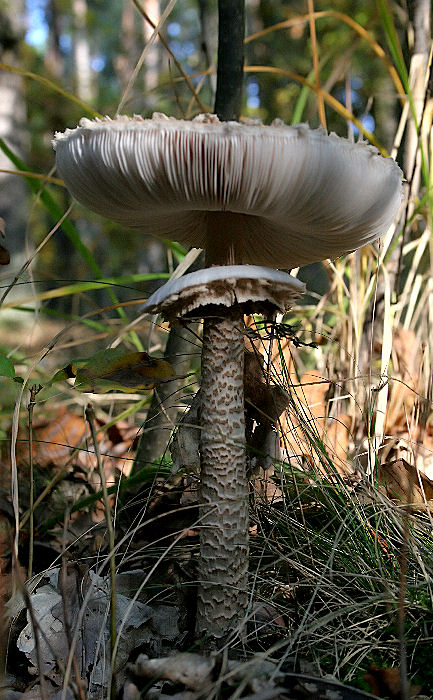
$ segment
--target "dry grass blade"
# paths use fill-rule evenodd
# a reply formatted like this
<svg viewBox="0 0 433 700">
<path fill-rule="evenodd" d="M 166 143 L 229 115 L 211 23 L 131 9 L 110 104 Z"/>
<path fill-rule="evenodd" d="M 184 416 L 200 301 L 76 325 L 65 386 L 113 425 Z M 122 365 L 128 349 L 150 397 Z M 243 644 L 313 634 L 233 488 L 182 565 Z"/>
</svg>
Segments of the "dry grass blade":
<svg viewBox="0 0 433 700">
<path fill-rule="evenodd" d="M 36 179 L 49 183 L 58 185 L 64 187 L 63 179 L 58 178 L 47 175 L 25 171 L 4 169 L 0 169 L 0 173 L 8 174 L 13 175 L 18 175 L 23 177 Z"/>
<path fill-rule="evenodd" d="M 93 117 L 101 117 L 102 115 L 92 108 L 79 98 L 66 91 L 61 87 L 52 81 L 36 73 L 26 70 L 21 69 L 15 66 L 0 62 L 0 70 L 2 70 L 22 76 L 38 82 L 45 88 L 58 93 L 68 101 L 76 104 L 82 108 L 85 112 Z"/>
<path fill-rule="evenodd" d="M 170 0 L 167 6 L 164 10 L 158 22 L 154 27 L 154 31 L 146 44 L 137 62 L 133 72 L 121 98 L 116 111 L 119 113 L 122 109 L 127 101 L 133 85 L 148 53 L 159 34 L 161 28 L 171 13 L 177 1 L 178 0 Z"/>
<path fill-rule="evenodd" d="M 308 0 L 308 7 L 310 32 L 312 48 L 313 62 L 318 109 L 319 117 L 321 125 L 326 129 L 326 118 L 324 104 L 324 100 L 321 87 L 319 68 L 318 49 L 317 43 L 316 28 L 314 14 L 314 4 L 313 0 Z"/>
<path fill-rule="evenodd" d="M 324 100 L 339 114 L 346 120 L 354 124 L 370 143 L 374 145 L 384 157 L 390 156 L 377 140 L 373 134 L 367 130 L 360 120 L 355 117 L 349 110 L 330 94 L 325 91 L 321 90 Z M 301 76 L 290 71 L 283 69 L 270 66 L 248 65 L 243 70 L 248 73 L 272 73 L 290 78 L 309 88 L 313 92 L 317 93 L 316 85 L 310 82 Z"/>
<path fill-rule="evenodd" d="M 405 102 L 405 90 L 396 69 L 387 57 L 383 49 L 380 45 L 365 28 L 348 15 L 334 10 L 323 10 L 325 11 L 316 12 L 311 15 L 302 15 L 294 19 L 284 21 L 259 31 L 246 38 L 246 43 L 251 42 L 266 35 L 275 31 L 311 21 L 311 19 L 318 19 L 329 16 L 339 19 L 351 27 L 363 39 L 368 43 L 376 55 L 384 62 L 396 89 L 397 93 L 403 102 Z"/>
</svg>

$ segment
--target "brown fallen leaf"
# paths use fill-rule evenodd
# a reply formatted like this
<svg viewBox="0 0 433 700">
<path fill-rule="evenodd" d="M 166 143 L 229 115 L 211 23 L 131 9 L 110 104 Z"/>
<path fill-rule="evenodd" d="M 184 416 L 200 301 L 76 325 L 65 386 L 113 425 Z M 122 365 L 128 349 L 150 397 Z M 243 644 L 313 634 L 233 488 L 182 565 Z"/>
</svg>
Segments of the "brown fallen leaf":
<svg viewBox="0 0 433 700">
<path fill-rule="evenodd" d="M 420 508 L 425 508 L 430 506 L 429 502 L 433 500 L 433 481 L 431 480 L 404 459 L 402 458 L 383 464 L 379 467 L 376 474 L 379 488 L 385 491 L 386 495 L 392 499 L 396 499 L 406 504 Z"/>
<path fill-rule="evenodd" d="M 393 380 L 390 384 L 390 391 L 387 409 L 385 431 L 389 434 L 394 434 L 402 429 L 406 429 L 408 417 L 411 413 L 418 398 L 420 371 L 422 364 L 422 352 L 419 340 L 413 330 L 399 327 L 393 330 L 392 355 L 392 376 Z"/>
<path fill-rule="evenodd" d="M 52 465 L 58 467 L 63 467 L 72 450 L 81 445 L 88 429 L 84 418 L 68 411 L 62 406 L 53 417 L 35 422 L 33 429 L 33 460 L 41 467 Z M 28 462 L 29 458 L 29 448 L 26 436 L 21 433 L 18 454 L 18 459 Z"/>
<path fill-rule="evenodd" d="M 298 453 L 302 453 L 306 459 L 311 460 L 311 440 L 306 431 L 317 434 L 327 450 L 338 473 L 343 477 L 353 474 L 354 470 L 347 458 L 351 433 L 352 422 L 349 415 L 342 413 L 336 417 L 330 417 L 328 395 L 332 384 L 316 370 L 311 370 L 303 376 L 299 382 L 293 377 L 297 408 L 296 412 L 286 412 L 281 419 L 284 441 Z M 317 459 L 317 465 L 320 470 L 322 466 Z"/>
</svg>

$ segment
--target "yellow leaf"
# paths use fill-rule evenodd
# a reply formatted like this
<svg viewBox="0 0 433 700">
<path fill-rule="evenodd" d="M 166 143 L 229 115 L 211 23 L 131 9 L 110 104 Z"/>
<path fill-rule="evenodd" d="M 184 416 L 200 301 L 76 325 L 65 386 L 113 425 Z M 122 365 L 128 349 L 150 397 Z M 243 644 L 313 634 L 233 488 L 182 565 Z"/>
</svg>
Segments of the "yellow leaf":
<svg viewBox="0 0 433 700">
<path fill-rule="evenodd" d="M 88 358 L 75 360 L 58 373 L 60 379 L 66 376 L 75 377 L 75 388 L 82 392 L 105 393 L 112 391 L 118 391 L 126 393 L 135 393 L 152 389 L 158 384 L 169 380 L 175 376 L 175 372 L 172 366 L 164 360 L 152 358 L 146 352 L 138 352 L 126 353 L 121 349 L 110 349 L 100 351 Z"/>
</svg>

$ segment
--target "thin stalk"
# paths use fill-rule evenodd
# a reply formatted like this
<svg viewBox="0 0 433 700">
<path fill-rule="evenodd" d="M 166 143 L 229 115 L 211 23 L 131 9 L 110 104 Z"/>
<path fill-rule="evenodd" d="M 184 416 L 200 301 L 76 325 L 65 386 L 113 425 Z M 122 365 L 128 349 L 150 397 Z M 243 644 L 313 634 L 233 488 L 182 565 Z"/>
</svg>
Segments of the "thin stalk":
<svg viewBox="0 0 433 700">
<path fill-rule="evenodd" d="M 32 576 L 33 562 L 34 534 L 34 472 L 33 449 L 33 415 L 36 395 L 40 390 L 42 386 L 33 385 L 30 389 L 30 398 L 28 406 L 28 412 L 29 416 L 28 420 L 29 440 L 29 458 L 30 480 L 29 509 L 29 552 L 28 575 L 29 580 Z"/>
<path fill-rule="evenodd" d="M 217 83 L 215 103 L 215 112 L 222 121 L 238 120 L 241 112 L 243 76 L 245 21 L 245 0 L 218 0 L 218 54 Z"/>
<path fill-rule="evenodd" d="M 135 474 L 141 466 L 153 463 L 163 455 L 167 446 L 169 435 L 176 422 L 179 411 L 178 400 L 185 382 L 183 378 L 188 372 L 190 368 L 194 337 L 190 326 L 175 325 L 171 327 L 168 336 L 164 353 L 164 359 L 175 367 L 178 378 L 159 386 L 158 392 L 154 392 L 149 410 L 147 414 L 137 449 L 131 474 Z M 203 267 L 204 257 L 201 253 L 188 270 L 193 271 Z"/>
<path fill-rule="evenodd" d="M 114 529 L 111 517 L 111 511 L 106 481 L 99 448 L 95 426 L 95 416 L 93 407 L 87 405 L 86 412 L 86 419 L 89 425 L 100 477 L 104 504 L 108 536 L 108 540 L 110 556 L 110 631 L 111 659 L 112 669 L 110 695 L 111 700 L 115 700 L 116 696 L 115 649 L 116 651 L 116 572 L 115 545 Z"/>
<path fill-rule="evenodd" d="M 402 700 L 409 700 L 410 695 L 409 691 L 408 672 L 407 650 L 406 635 L 406 599 L 408 564 L 408 558 L 410 531 L 409 517 L 410 513 L 410 505 L 406 505 L 402 510 L 402 541 L 399 559 L 400 567 L 398 603 L 398 624 L 400 679 L 400 695 Z M 411 470 L 408 483 L 406 497 L 407 504 L 412 503 L 415 483 L 415 470 Z"/>
</svg>

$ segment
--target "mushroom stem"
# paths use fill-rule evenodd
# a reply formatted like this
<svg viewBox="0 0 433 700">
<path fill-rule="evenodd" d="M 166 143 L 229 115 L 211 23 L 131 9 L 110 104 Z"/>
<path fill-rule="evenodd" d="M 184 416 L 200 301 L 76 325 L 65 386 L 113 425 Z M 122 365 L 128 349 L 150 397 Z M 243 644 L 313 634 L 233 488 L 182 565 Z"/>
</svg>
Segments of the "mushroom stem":
<svg viewBox="0 0 433 700">
<path fill-rule="evenodd" d="M 240 231 L 245 230 L 244 215 L 232 212 L 220 211 L 208 211 L 207 216 L 206 239 L 206 266 L 209 267 L 213 265 L 233 265 L 242 263 L 242 248 Z"/>
<path fill-rule="evenodd" d="M 200 495 L 201 513 L 198 607 L 196 627 L 197 635 L 206 634 L 208 640 L 226 638 L 244 618 L 248 604 L 247 584 L 248 562 L 248 484 L 246 469 L 243 370 L 244 357 L 243 316 L 239 309 L 233 306 L 223 318 L 208 318 L 204 319 L 202 363 L 201 406 L 200 424 L 201 428 L 200 448 L 201 454 L 201 491 Z"/>
</svg>

